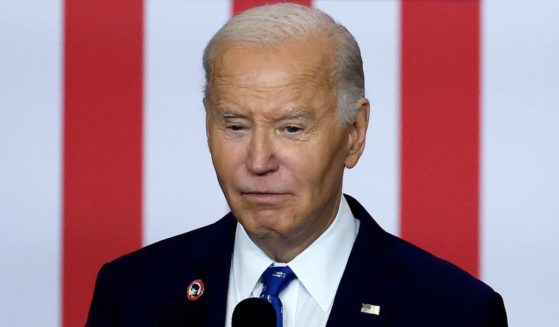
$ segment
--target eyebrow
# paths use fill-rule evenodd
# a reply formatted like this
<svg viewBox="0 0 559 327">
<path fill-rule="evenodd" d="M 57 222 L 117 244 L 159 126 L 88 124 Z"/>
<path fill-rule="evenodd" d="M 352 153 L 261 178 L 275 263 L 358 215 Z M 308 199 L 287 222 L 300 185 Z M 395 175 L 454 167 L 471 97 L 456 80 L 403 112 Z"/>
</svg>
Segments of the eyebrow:
<svg viewBox="0 0 559 327">
<path fill-rule="evenodd" d="M 241 114 L 235 112 L 227 108 L 223 107 L 219 107 L 217 108 L 216 109 L 216 113 L 219 117 L 224 118 L 240 118 L 238 117 L 244 118 L 245 116 Z"/>
<path fill-rule="evenodd" d="M 314 113 L 311 109 L 306 107 L 301 107 L 303 108 L 291 108 L 287 113 L 282 116 L 279 120 L 298 119 L 311 119 L 315 117 Z"/>
<path fill-rule="evenodd" d="M 289 109 L 284 113 L 282 113 L 279 117 L 274 120 L 279 121 L 297 119 L 312 119 L 316 116 L 311 109 L 306 107 L 302 107 L 296 108 L 294 107 Z M 246 118 L 246 115 L 238 113 L 225 107 L 217 107 L 216 110 L 216 114 L 223 119 L 234 118 Z"/>
</svg>

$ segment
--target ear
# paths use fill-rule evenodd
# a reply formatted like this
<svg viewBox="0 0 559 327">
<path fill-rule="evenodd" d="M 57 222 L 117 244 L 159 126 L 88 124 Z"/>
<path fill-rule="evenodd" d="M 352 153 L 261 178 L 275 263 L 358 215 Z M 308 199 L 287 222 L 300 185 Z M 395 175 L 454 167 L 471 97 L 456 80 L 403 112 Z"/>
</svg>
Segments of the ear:
<svg viewBox="0 0 559 327">
<path fill-rule="evenodd" d="M 206 113 L 206 117 L 209 113 L 210 107 L 210 99 L 209 101 L 208 97 L 204 97 L 203 100 L 203 105 Z"/>
<path fill-rule="evenodd" d="M 354 121 L 348 126 L 349 130 L 348 141 L 348 151 L 345 162 L 345 166 L 350 169 L 355 166 L 364 150 L 369 119 L 370 111 L 370 105 L 368 99 L 362 98 L 357 102 L 358 110 Z"/>
<path fill-rule="evenodd" d="M 209 129 L 208 123 L 209 125 L 210 106 L 209 99 L 206 97 L 203 98 L 203 103 L 205 110 L 206 118 L 205 116 L 206 133 L 207 139 L 209 142 L 209 132 L 208 127 Z"/>
</svg>

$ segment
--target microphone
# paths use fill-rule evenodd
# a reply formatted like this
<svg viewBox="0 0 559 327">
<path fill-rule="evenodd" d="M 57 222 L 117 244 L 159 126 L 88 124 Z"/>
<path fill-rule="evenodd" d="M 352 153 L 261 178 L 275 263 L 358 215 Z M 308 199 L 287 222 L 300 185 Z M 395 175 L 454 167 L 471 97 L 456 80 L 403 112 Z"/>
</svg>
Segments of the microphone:
<svg viewBox="0 0 559 327">
<path fill-rule="evenodd" d="M 271 303 L 270 303 L 264 299 L 256 298 L 247 298 L 239 303 L 235 308 L 232 317 L 232 327 L 276 327 L 277 319 L 275 310 Z"/>
</svg>

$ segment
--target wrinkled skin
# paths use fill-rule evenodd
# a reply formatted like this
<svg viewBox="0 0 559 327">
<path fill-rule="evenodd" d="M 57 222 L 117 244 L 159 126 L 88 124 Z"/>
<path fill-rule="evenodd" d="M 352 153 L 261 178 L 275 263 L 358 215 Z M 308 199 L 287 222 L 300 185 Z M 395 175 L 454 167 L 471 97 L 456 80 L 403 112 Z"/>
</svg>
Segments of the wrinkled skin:
<svg viewBox="0 0 559 327">
<path fill-rule="evenodd" d="M 226 47 L 215 57 L 208 96 L 205 100 L 208 143 L 219 182 L 231 209 L 250 237 L 270 258 L 280 262 L 288 262 L 307 247 L 325 231 L 336 215 L 341 195 L 344 168 L 353 168 L 364 148 L 370 106 L 366 99 L 359 100 L 360 111 L 352 124 L 342 124 L 338 116 L 331 42 L 315 36 L 304 41 L 288 41 L 276 49 L 268 48 Z"/>
</svg>

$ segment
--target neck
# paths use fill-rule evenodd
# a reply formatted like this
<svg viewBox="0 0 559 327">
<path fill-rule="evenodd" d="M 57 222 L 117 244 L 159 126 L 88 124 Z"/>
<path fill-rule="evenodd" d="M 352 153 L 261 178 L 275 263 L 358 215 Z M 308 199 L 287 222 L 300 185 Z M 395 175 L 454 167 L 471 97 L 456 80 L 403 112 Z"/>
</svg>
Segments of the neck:
<svg viewBox="0 0 559 327">
<path fill-rule="evenodd" d="M 329 219 L 317 220 L 316 225 L 292 235 L 284 236 L 276 234 L 271 235 L 267 235 L 263 237 L 258 237 L 247 232 L 247 233 L 250 238 L 268 257 L 276 262 L 283 263 L 288 263 L 301 253 L 306 249 L 325 232 L 334 220 L 339 210 L 341 195 L 334 199 L 333 200 L 335 205 L 327 211 L 321 213 L 324 215 L 330 218 Z M 313 234 L 308 234 L 308 230 L 315 230 Z"/>
</svg>

